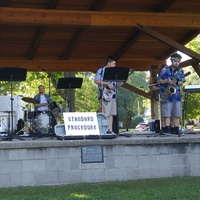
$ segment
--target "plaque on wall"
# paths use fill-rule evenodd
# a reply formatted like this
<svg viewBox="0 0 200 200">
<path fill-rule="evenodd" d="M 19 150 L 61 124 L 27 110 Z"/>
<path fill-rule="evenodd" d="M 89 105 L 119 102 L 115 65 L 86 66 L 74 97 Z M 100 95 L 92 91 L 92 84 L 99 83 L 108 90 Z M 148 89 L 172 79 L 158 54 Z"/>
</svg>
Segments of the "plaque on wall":
<svg viewBox="0 0 200 200">
<path fill-rule="evenodd" d="M 103 148 L 100 146 L 85 146 L 87 147 L 82 147 L 81 150 L 81 162 L 84 163 L 98 163 L 103 162 Z"/>
</svg>

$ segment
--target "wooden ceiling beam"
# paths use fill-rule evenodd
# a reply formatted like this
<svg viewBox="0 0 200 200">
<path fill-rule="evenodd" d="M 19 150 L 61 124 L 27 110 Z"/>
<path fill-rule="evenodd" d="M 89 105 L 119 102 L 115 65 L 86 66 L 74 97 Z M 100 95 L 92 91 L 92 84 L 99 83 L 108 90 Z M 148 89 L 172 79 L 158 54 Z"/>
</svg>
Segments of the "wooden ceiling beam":
<svg viewBox="0 0 200 200">
<path fill-rule="evenodd" d="M 129 49 L 130 48 L 131 48 L 133 44 L 137 42 L 138 39 L 142 36 L 141 32 L 140 32 L 136 30 L 130 37 L 121 47 L 117 52 L 113 55 L 116 60 L 117 58 L 117 60 L 123 56 L 123 54 L 125 54 Z"/>
<path fill-rule="evenodd" d="M 48 9 L 55 9 L 57 7 L 59 0 L 48 0 Z"/>
<path fill-rule="evenodd" d="M 182 68 L 187 67 L 193 65 L 197 65 L 198 63 L 196 60 L 192 59 L 188 59 L 188 60 L 181 62 L 179 66 Z"/>
<path fill-rule="evenodd" d="M 85 33 L 89 29 L 85 28 L 79 28 L 76 32 L 73 39 L 70 42 L 66 50 L 63 54 L 60 59 L 63 60 L 67 60 L 73 52 L 73 51 L 77 46 L 79 43 L 79 42 Z M 92 10 L 101 10 L 104 5 L 105 4 L 107 0 L 102 0 L 100 1 L 96 0 L 93 6 L 92 5 Z"/>
<path fill-rule="evenodd" d="M 31 47 L 30 51 L 27 56 L 28 59 L 33 59 L 35 55 L 40 44 L 44 34 L 45 34 L 46 30 L 46 27 L 39 27 L 39 29 L 36 37 Z"/>
<path fill-rule="evenodd" d="M 175 41 L 156 31 L 151 29 L 151 28 L 143 26 L 144 25 L 138 24 L 137 28 L 142 31 L 148 35 L 149 35 L 154 38 L 166 44 L 167 44 L 175 49 L 176 49 L 195 59 L 199 61 L 200 61 L 200 55 L 197 53 L 187 48 Z"/>
<path fill-rule="evenodd" d="M 27 25 L 38 26 L 68 26 L 68 25 L 85 27 L 83 26 L 118 27 L 132 27 L 137 25 L 138 23 L 143 24 L 146 26 L 161 27 L 165 27 L 190 28 L 196 29 L 200 28 L 200 14 L 174 13 L 166 13 L 144 12 L 119 12 L 97 11 L 86 11 L 58 10 L 38 9 L 22 8 L 18 8 L 0 7 L 0 23 L 3 24 Z"/>
<path fill-rule="evenodd" d="M 0 6 L 5 7 L 9 7 L 11 2 L 9 1 L 11 0 L 0 0 Z"/>
<path fill-rule="evenodd" d="M 45 34 L 46 30 L 46 27 L 42 26 L 40 26 L 38 31 L 37 35 L 34 40 L 31 48 L 30 51 L 27 56 L 28 59 L 33 59 L 38 49 L 44 34 Z M 48 9 L 54 9 L 56 8 L 59 1 L 60 0 L 48 0 L 48 6 L 47 4 Z"/>
<path fill-rule="evenodd" d="M 177 1 L 175 0 L 168 0 L 166 1 L 162 1 L 159 6 L 160 7 L 158 7 L 154 10 L 157 12 L 165 12 Z"/>
<path fill-rule="evenodd" d="M 17 67 L 21 67 L 26 69 L 29 71 L 41 71 L 46 68 L 46 71 L 53 72 L 57 71 L 58 72 L 70 71 L 74 72 L 79 71 L 87 71 L 96 72 L 96 71 L 102 63 L 102 59 L 92 59 L 90 60 L 86 59 L 66 60 L 68 61 L 62 60 L 64 61 L 52 60 L 14 60 L 9 59 L 5 60 L 1 59 L 0 62 L 0 66 L 3 67 L 11 67 L 9 66 Z M 160 61 L 152 59 L 146 59 L 148 60 L 142 59 L 138 59 L 136 60 L 120 60 L 117 62 L 117 66 L 122 66 L 135 69 L 135 71 L 148 71 L 150 65 L 160 64 L 161 65 L 165 61 Z"/>
<path fill-rule="evenodd" d="M 74 37 L 71 41 L 66 49 L 66 50 L 60 59 L 63 60 L 65 60 L 69 58 L 73 51 L 77 46 L 78 45 L 80 40 L 81 40 L 82 36 L 84 35 L 87 30 L 87 28 L 79 28 L 74 36 Z"/>
<path fill-rule="evenodd" d="M 105 5 L 107 1 L 108 0 L 99 0 L 101 1 L 97 0 L 96 0 L 94 4 L 95 5 L 93 5 L 91 10 L 95 11 L 99 11 L 102 10 Z"/>
<path fill-rule="evenodd" d="M 198 75 L 200 78 L 200 65 L 197 63 L 193 64 L 192 67 L 193 67 L 195 71 Z"/>
<path fill-rule="evenodd" d="M 125 83 L 121 86 L 129 90 L 142 96 L 146 98 L 151 99 L 151 95 L 148 93 L 144 92 L 144 91 L 137 88 L 127 83 Z"/>
<path fill-rule="evenodd" d="M 184 45 L 191 41 L 195 37 L 199 34 L 200 34 L 200 30 L 191 30 L 191 31 L 178 40 L 177 42 L 183 45 Z M 170 57 L 173 52 L 174 54 L 175 49 L 172 47 L 170 47 L 167 51 L 163 52 L 162 56 L 161 56 L 157 59 L 161 59 L 164 60 Z"/>
<path fill-rule="evenodd" d="M 192 59 L 189 59 L 180 63 L 179 67 L 183 68 L 188 66 L 192 66 L 199 77 L 200 77 L 200 65 L 196 60 Z"/>
</svg>

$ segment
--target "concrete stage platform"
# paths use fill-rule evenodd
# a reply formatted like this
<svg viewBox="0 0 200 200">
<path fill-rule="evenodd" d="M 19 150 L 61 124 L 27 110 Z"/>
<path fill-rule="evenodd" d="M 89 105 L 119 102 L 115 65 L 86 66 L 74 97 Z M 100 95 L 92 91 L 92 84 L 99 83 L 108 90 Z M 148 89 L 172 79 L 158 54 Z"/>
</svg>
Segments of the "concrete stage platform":
<svg viewBox="0 0 200 200">
<path fill-rule="evenodd" d="M 129 180 L 149 178 L 158 178 L 178 176 L 200 176 L 200 133 L 196 131 L 185 133 L 185 135 L 180 137 L 171 135 L 155 135 L 155 133 L 144 131 L 139 132 L 120 132 L 116 138 L 110 139 L 93 139 L 59 140 L 55 137 L 45 137 L 34 140 L 32 137 L 23 137 L 24 140 L 13 139 L 12 141 L 0 141 L 0 187 L 34 186 L 43 185 L 53 185 L 68 184 L 88 182 L 99 182 Z"/>
</svg>

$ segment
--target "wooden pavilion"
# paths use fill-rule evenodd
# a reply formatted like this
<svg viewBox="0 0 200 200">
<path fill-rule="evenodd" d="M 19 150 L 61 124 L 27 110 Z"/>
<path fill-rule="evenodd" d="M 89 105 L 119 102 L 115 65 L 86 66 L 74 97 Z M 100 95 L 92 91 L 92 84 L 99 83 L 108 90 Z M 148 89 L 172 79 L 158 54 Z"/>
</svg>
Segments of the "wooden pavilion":
<svg viewBox="0 0 200 200">
<path fill-rule="evenodd" d="M 0 67 L 8 67 L 12 66 L 25 68 L 29 71 L 40 71 L 45 70 L 51 72 L 65 71 L 65 72 L 88 71 L 95 72 L 102 64 L 106 57 L 112 55 L 118 60 L 117 65 L 132 68 L 138 71 L 150 71 L 151 77 L 151 81 L 155 78 L 159 68 L 171 54 L 178 50 L 188 55 L 192 58 L 180 64 L 182 68 L 191 65 L 200 77 L 200 55 L 185 47 L 185 45 L 200 33 L 200 1 L 196 0 L 121 0 L 75 0 L 71 1 L 65 0 L 0 0 Z M 136 86 L 125 84 L 124 87 L 145 97 L 151 99 L 151 95 L 141 90 Z"/>
</svg>

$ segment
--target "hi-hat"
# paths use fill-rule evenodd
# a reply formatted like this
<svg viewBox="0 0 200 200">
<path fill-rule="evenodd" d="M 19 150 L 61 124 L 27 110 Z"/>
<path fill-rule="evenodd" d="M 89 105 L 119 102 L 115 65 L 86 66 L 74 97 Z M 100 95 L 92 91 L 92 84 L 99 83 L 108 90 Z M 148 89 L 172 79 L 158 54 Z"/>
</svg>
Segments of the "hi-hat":
<svg viewBox="0 0 200 200">
<path fill-rule="evenodd" d="M 22 100 L 29 103 L 39 103 L 39 101 L 33 98 L 27 97 L 23 97 Z"/>
</svg>

